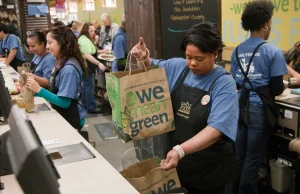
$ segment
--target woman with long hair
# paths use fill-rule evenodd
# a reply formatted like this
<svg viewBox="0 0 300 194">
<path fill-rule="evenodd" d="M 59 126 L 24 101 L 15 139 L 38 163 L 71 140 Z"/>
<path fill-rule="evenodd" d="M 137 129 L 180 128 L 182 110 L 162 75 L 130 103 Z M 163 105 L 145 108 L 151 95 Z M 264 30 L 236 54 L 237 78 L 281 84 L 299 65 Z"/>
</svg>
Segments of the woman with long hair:
<svg viewBox="0 0 300 194">
<path fill-rule="evenodd" d="M 52 74 L 50 80 L 50 86 L 49 91 L 43 88 L 33 79 L 27 79 L 26 87 L 32 90 L 39 96 L 44 98 L 51 103 L 52 108 L 59 112 L 74 128 L 80 130 L 84 124 L 84 120 L 86 113 L 83 107 L 79 104 L 78 100 L 81 89 L 81 83 L 83 75 L 87 72 L 84 64 L 84 60 L 81 54 L 77 40 L 72 30 L 65 26 L 55 26 L 47 34 L 47 48 L 52 56 L 56 58 L 56 63 L 52 71 Z"/>
<path fill-rule="evenodd" d="M 83 78 L 82 102 L 82 103 L 84 107 L 87 111 L 88 113 L 93 114 L 101 113 L 101 110 L 97 110 L 96 105 L 96 100 L 94 94 L 95 84 L 95 80 L 94 75 L 97 68 L 99 68 L 103 73 L 106 69 L 106 67 L 101 63 L 97 60 L 97 50 L 93 42 L 93 38 L 95 33 L 95 29 L 92 23 L 85 23 L 82 28 L 78 41 L 80 48 L 81 52 L 85 57 L 86 58 L 88 74 Z"/>
</svg>

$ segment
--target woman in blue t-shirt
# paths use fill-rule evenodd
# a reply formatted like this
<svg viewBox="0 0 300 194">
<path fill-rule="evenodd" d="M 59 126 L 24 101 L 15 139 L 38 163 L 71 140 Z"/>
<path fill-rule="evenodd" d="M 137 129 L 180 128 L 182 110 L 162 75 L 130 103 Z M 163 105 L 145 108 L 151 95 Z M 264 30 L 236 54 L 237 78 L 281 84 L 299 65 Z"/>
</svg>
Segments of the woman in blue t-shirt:
<svg viewBox="0 0 300 194">
<path fill-rule="evenodd" d="M 251 37 L 239 45 L 233 52 L 231 59 L 231 72 L 236 82 L 239 95 L 239 105 L 240 111 L 238 128 L 236 142 L 236 148 L 237 160 L 239 169 L 238 174 L 238 180 L 233 183 L 231 194 L 245 193 L 258 194 L 258 173 L 262 156 L 266 148 L 271 127 L 275 126 L 279 116 L 275 102 L 275 96 L 279 95 L 284 91 L 283 76 L 288 73 L 286 63 L 282 51 L 275 46 L 266 42 L 269 37 L 271 29 L 274 6 L 271 1 L 255 1 L 247 3 L 241 18 L 244 30 L 251 32 Z"/>
<path fill-rule="evenodd" d="M 133 48 L 132 53 L 140 65 L 143 60 L 146 66 L 157 65 L 162 68 L 165 68 L 171 95 L 175 124 L 175 131 L 169 133 L 170 137 L 170 143 L 166 159 L 162 161 L 161 166 L 166 170 L 176 167 L 179 177 L 181 185 L 187 189 L 189 194 L 219 194 L 224 193 L 225 184 L 230 183 L 233 179 L 236 172 L 236 161 L 233 149 L 233 144 L 236 136 L 238 113 L 238 99 L 235 83 L 233 79 L 222 67 L 215 64 L 215 60 L 224 46 L 222 40 L 221 35 L 214 26 L 210 22 L 205 22 L 194 26 L 189 29 L 183 39 L 181 50 L 185 52 L 186 58 L 174 58 L 166 60 L 162 60 L 150 59 L 148 50 L 141 37 L 140 42 Z"/>
<path fill-rule="evenodd" d="M 27 38 L 27 43 L 31 52 L 35 55 L 34 56 L 31 62 L 30 69 L 33 74 L 34 74 L 34 78 L 38 83 L 41 87 L 48 88 L 49 84 L 49 80 L 51 75 L 51 71 L 53 68 L 56 62 L 55 58 L 47 51 L 46 46 L 47 43 L 46 38 L 47 31 L 35 31 L 31 33 L 30 33 Z"/>
<path fill-rule="evenodd" d="M 52 107 L 57 111 L 76 129 L 80 130 L 84 124 L 84 120 L 86 113 L 83 107 L 79 104 L 78 100 L 81 89 L 81 83 L 84 73 L 86 73 L 86 69 L 84 65 L 84 60 L 81 54 L 78 43 L 77 44 L 77 39 L 73 33 L 70 29 L 64 26 L 59 26 L 51 28 L 47 35 L 47 48 L 52 56 L 56 58 L 56 63 L 52 71 L 52 74 L 50 78 L 50 86 L 49 91 L 41 87 L 35 80 L 31 79 L 27 79 L 26 87 L 37 93 L 37 95 L 44 98 L 50 102 Z"/>
</svg>

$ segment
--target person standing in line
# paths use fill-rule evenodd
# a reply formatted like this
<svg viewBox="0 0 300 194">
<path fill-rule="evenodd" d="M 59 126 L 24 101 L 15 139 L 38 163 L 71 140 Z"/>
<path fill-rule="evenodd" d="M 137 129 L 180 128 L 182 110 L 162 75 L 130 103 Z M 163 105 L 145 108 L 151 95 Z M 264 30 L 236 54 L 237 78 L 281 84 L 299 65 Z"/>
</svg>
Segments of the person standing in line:
<svg viewBox="0 0 300 194">
<path fill-rule="evenodd" d="M 97 109 L 96 105 L 96 101 L 94 92 L 95 88 L 95 73 L 97 68 L 99 68 L 103 73 L 106 69 L 106 67 L 101 63 L 97 60 L 97 51 L 96 47 L 93 42 L 93 38 L 92 37 L 94 36 L 95 30 L 94 26 L 90 23 L 85 23 L 80 34 L 78 41 L 80 48 L 81 52 L 84 56 L 86 60 L 88 73 L 83 79 L 82 99 L 82 103 L 87 112 L 91 114 L 98 114 L 102 112 L 101 110 Z"/>
<path fill-rule="evenodd" d="M 112 48 L 115 59 L 112 64 L 112 72 L 123 71 L 125 70 L 127 55 L 127 38 L 126 31 L 125 14 L 123 14 L 122 17 L 122 24 L 119 28 L 115 37 L 112 43 Z"/>
<path fill-rule="evenodd" d="M 104 12 L 101 16 L 101 20 L 103 24 L 101 28 L 99 40 L 99 48 L 102 50 L 107 50 L 105 49 L 111 50 L 112 45 L 111 45 L 114 38 L 117 32 L 119 27 L 116 23 L 112 23 L 111 19 L 109 14 L 105 13 Z"/>
<path fill-rule="evenodd" d="M 82 24 L 83 25 L 81 21 L 77 20 L 75 20 L 74 22 L 73 20 L 72 27 L 73 28 L 71 28 L 76 37 L 79 38 L 80 33 L 82 28 Z"/>
</svg>

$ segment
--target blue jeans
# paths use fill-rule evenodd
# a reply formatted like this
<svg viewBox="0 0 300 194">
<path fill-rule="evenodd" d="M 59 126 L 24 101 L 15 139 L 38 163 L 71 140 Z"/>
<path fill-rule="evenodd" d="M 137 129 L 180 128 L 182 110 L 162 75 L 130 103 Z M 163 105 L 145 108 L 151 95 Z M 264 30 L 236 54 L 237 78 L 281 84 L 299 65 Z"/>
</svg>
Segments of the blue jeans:
<svg viewBox="0 0 300 194">
<path fill-rule="evenodd" d="M 238 166 L 238 179 L 231 184 L 231 190 L 230 194 L 258 194 L 258 174 L 261 162 L 262 156 L 266 148 L 269 137 L 269 131 L 267 123 L 262 105 L 250 104 L 249 109 L 249 118 L 248 129 L 244 126 L 239 126 L 239 130 L 237 132 L 236 143 L 235 147 Z"/>
<path fill-rule="evenodd" d="M 88 73 L 88 75 L 83 77 L 83 81 L 82 96 L 82 104 L 84 108 L 88 111 L 92 111 L 96 109 L 96 101 L 94 93 L 95 86 L 95 82 L 94 73 Z"/>
</svg>

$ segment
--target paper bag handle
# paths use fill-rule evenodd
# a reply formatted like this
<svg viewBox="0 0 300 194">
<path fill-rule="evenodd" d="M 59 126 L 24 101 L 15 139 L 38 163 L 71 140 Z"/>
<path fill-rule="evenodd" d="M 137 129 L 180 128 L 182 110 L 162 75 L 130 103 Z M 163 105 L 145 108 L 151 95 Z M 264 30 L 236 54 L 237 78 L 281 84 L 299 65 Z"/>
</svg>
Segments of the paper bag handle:
<svg viewBox="0 0 300 194">
<path fill-rule="evenodd" d="M 147 176 L 153 172 L 154 171 L 159 169 L 164 170 L 162 167 L 157 167 L 153 169 L 146 174 L 146 176 Z"/>
<path fill-rule="evenodd" d="M 138 150 L 141 157 L 141 152 L 139 148 L 131 148 L 126 151 L 124 153 L 121 157 L 122 167 L 124 170 L 124 157 L 129 151 L 134 150 Z"/>
<path fill-rule="evenodd" d="M 132 71 L 131 67 L 132 61 L 132 50 L 128 53 L 127 57 L 126 64 L 124 71 L 125 72 L 127 68 L 128 65 L 129 67 L 129 77 L 131 75 L 131 71 Z M 143 60 L 142 62 L 145 72 L 147 72 L 147 69 Z"/>
</svg>

